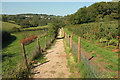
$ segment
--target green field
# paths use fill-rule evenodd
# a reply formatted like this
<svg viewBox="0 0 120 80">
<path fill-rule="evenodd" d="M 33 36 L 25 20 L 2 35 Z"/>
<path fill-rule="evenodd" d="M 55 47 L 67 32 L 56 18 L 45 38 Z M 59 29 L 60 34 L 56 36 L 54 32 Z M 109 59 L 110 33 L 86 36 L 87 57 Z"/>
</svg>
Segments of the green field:
<svg viewBox="0 0 120 80">
<path fill-rule="evenodd" d="M 10 31 L 13 27 L 20 28 L 20 26 L 18 25 L 6 22 L 2 22 L 2 31 Z"/>
<path fill-rule="evenodd" d="M 116 75 L 118 71 L 118 55 L 119 51 L 115 52 L 114 53 L 111 49 L 110 51 L 111 48 L 104 48 L 98 45 L 96 45 L 92 42 L 89 42 L 82 38 L 81 41 L 81 46 L 87 53 L 88 57 L 94 56 L 93 61 L 91 61 L 92 63 L 99 64 L 105 69 L 109 70 L 112 74 L 112 77 L 116 76 Z M 77 44 L 78 42 L 78 36 L 75 36 L 74 34 L 73 38 L 73 42 L 74 40 Z M 73 33 L 69 31 L 68 30 L 66 27 L 64 30 L 67 34 L 71 35 Z M 92 55 L 91 53 L 92 51 Z"/>
<path fill-rule="evenodd" d="M 50 27 L 48 25 L 44 26 L 32 27 L 28 28 L 24 28 L 22 29 L 19 27 L 22 27 L 16 24 L 14 24 L 7 22 L 2 22 L 2 31 L 11 31 L 14 27 L 19 28 L 21 29 L 19 30 L 24 31 L 35 30 L 47 28 Z"/>
</svg>

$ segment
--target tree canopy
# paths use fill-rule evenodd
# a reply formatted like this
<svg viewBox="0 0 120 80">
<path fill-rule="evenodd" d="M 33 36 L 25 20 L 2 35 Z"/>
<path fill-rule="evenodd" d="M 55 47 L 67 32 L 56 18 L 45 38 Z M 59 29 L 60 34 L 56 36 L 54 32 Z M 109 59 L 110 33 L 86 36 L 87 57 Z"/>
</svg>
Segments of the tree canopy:
<svg viewBox="0 0 120 80">
<path fill-rule="evenodd" d="M 95 3 L 88 7 L 84 7 L 79 9 L 76 13 L 69 15 L 66 16 L 66 18 L 69 22 L 71 24 L 79 24 L 91 22 L 97 21 L 100 22 L 98 21 L 103 21 L 103 18 L 109 17 L 110 19 L 111 20 L 116 19 L 120 19 L 120 17 L 118 13 L 119 8 L 118 7 L 118 2 L 102 2 L 98 3 Z"/>
</svg>

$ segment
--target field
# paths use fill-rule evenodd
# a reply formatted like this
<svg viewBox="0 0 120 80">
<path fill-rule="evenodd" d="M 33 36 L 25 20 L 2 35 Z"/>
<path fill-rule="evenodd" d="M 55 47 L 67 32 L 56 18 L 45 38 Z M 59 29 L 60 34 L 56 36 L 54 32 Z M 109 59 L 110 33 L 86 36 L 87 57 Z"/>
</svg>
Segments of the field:
<svg viewBox="0 0 120 80">
<path fill-rule="evenodd" d="M 98 40 L 95 40 L 91 41 L 93 40 L 89 41 L 91 40 L 87 40 L 83 38 L 81 40 L 81 45 L 82 49 L 84 49 L 88 58 L 92 57 L 90 56 L 94 56 L 94 57 L 91 62 L 95 65 L 93 66 L 96 66 L 96 68 L 100 68 L 96 65 L 101 65 L 102 67 L 103 68 L 107 70 L 109 72 L 111 72 L 113 77 L 118 76 L 116 75 L 118 71 L 118 55 L 119 51 L 113 51 L 112 49 L 116 48 L 115 47 L 114 45 L 111 45 L 108 47 L 109 46 L 105 47 L 104 48 L 105 44 L 106 43 L 99 43 Z M 73 34 L 73 42 L 74 40 L 77 44 L 78 42 L 78 38 L 79 34 L 74 34 L 78 32 L 78 31 L 73 30 L 73 31 L 68 29 L 68 27 L 64 29 L 65 32 L 70 35 Z M 116 41 L 117 44 L 117 40 L 113 40 Z M 76 26 L 78 26 L 77 24 Z M 74 27 L 73 25 L 72 27 Z M 77 28 L 76 30 L 78 30 Z"/>
<path fill-rule="evenodd" d="M 8 31 L 12 29 L 13 27 L 20 28 L 20 26 L 18 25 L 6 22 L 2 22 L 2 31 Z"/>
<path fill-rule="evenodd" d="M 19 28 L 22 26 L 19 26 L 19 25 L 7 22 L 2 22 L 2 31 L 10 31 L 15 27 L 20 29 L 20 31 L 24 31 L 37 30 L 45 28 L 48 28 L 48 25 L 44 26 L 33 27 L 27 28 L 22 28 L 24 29 Z"/>
</svg>

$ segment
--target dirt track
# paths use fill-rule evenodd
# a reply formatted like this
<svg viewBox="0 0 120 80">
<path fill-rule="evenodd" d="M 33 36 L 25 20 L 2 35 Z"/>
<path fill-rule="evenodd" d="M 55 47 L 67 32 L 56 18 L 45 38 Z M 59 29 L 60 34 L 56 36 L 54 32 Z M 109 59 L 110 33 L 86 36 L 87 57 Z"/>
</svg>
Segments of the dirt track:
<svg viewBox="0 0 120 80">
<path fill-rule="evenodd" d="M 38 66 L 33 69 L 34 73 L 35 73 L 33 78 L 69 78 L 70 74 L 69 67 L 68 69 L 67 64 L 66 53 L 64 51 L 63 43 L 63 39 L 57 39 L 57 40 L 54 46 L 53 45 L 51 49 L 47 51 L 49 53 L 46 55 L 47 61 L 43 64 L 39 63 L 34 66 Z M 61 30 L 59 34 L 58 38 L 61 38 Z"/>
</svg>

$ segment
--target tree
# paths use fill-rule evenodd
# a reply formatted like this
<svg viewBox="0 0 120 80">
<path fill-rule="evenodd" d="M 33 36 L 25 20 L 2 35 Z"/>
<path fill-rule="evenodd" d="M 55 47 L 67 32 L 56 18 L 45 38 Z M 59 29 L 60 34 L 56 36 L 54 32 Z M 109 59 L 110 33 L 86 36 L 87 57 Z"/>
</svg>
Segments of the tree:
<svg viewBox="0 0 120 80">
<path fill-rule="evenodd" d="M 26 28 L 30 27 L 30 24 L 29 19 L 25 18 L 27 19 L 22 20 L 21 24 L 20 22 L 21 28 Z"/>
<path fill-rule="evenodd" d="M 8 20 L 7 16 L 3 15 L 2 17 L 2 21 L 7 22 L 8 22 Z"/>
<path fill-rule="evenodd" d="M 31 24 L 33 27 L 37 27 L 39 24 L 39 19 L 36 17 L 34 17 L 31 22 Z"/>
</svg>

